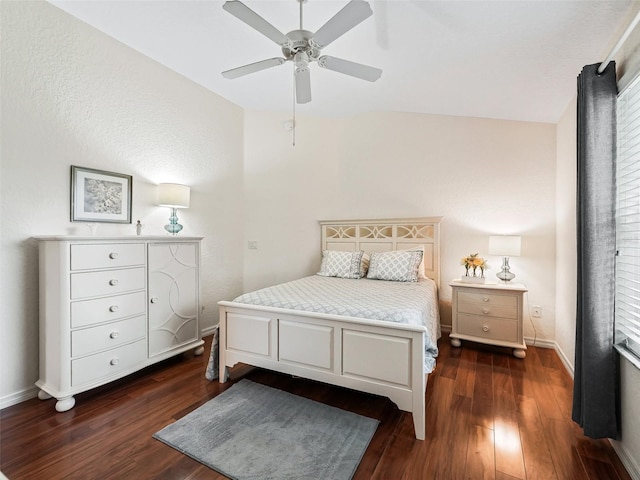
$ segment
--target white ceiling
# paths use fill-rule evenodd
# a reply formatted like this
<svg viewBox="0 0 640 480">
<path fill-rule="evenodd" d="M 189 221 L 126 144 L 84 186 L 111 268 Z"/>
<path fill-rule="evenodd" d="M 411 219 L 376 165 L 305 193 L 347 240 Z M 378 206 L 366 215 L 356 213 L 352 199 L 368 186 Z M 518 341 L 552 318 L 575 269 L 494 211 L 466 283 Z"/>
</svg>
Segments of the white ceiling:
<svg viewBox="0 0 640 480">
<path fill-rule="evenodd" d="M 583 65 L 600 62 L 626 26 L 633 4 L 632 0 L 596 1 L 581 0 L 485 1 L 375 0 L 371 2 L 374 15 L 322 50 L 324 54 L 383 68 L 381 80 L 371 83 L 320 68 L 316 63 L 311 66 L 313 101 L 309 104 L 297 106 L 297 113 L 333 117 L 354 115 L 365 111 L 399 111 L 557 123 L 575 92 L 576 78 Z M 53 4 L 151 58 L 246 109 L 287 111 L 292 109 L 293 68 L 291 63 L 233 80 L 223 79 L 221 71 L 257 61 L 282 55 L 278 46 L 222 9 L 223 0 L 143 0 L 125 1 L 103 0 L 48 0 Z M 298 0 L 242 0 L 284 34 L 299 27 Z M 346 4 L 347 0 L 309 0 L 304 5 L 304 29 L 315 31 Z"/>
</svg>

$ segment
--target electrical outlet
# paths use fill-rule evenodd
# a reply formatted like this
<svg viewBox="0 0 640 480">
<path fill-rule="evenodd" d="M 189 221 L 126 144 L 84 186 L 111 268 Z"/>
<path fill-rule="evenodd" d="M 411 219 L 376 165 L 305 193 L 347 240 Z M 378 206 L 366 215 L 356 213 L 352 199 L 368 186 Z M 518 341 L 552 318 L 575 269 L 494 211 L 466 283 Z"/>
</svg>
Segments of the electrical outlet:
<svg viewBox="0 0 640 480">
<path fill-rule="evenodd" d="M 532 316 L 535 317 L 542 317 L 542 307 L 540 306 L 534 306 L 536 305 L 532 306 Z"/>
<path fill-rule="evenodd" d="M 258 242 L 254 240 L 250 240 L 249 242 L 248 240 L 248 249 L 253 249 L 257 250 L 258 248 Z"/>
</svg>

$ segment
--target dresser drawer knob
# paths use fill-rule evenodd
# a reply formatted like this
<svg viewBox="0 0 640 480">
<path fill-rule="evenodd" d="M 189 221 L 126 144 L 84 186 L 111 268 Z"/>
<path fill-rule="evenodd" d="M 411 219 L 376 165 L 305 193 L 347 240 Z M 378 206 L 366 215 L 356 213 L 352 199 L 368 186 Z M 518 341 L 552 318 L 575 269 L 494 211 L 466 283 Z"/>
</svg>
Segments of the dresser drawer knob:
<svg viewBox="0 0 640 480">
<path fill-rule="evenodd" d="M 111 339 L 115 339 L 119 336 L 119 332 L 118 331 L 115 331 L 111 332 L 109 336 Z"/>
<path fill-rule="evenodd" d="M 482 311 L 484 314 L 488 314 L 489 313 L 489 309 L 487 308 L 483 308 Z"/>
<path fill-rule="evenodd" d="M 112 279 L 109 281 L 109 285 L 113 286 L 117 286 L 119 282 L 117 279 Z"/>
<path fill-rule="evenodd" d="M 156 297 L 152 297 L 150 300 L 151 303 L 157 303 L 159 299 Z"/>
<path fill-rule="evenodd" d="M 109 307 L 109 311 L 112 312 L 117 312 L 119 308 L 118 305 L 113 305 Z"/>
<path fill-rule="evenodd" d="M 117 259 L 118 257 L 118 253 L 116 252 L 112 252 L 109 254 L 109 258 L 112 259 Z"/>
<path fill-rule="evenodd" d="M 490 331 L 488 330 L 490 330 L 488 326 L 484 325 L 482 328 L 482 331 L 486 333 Z"/>
<path fill-rule="evenodd" d="M 114 366 L 119 364 L 119 359 L 117 358 L 113 358 L 112 360 L 111 358 L 110 365 L 114 365 Z"/>
</svg>

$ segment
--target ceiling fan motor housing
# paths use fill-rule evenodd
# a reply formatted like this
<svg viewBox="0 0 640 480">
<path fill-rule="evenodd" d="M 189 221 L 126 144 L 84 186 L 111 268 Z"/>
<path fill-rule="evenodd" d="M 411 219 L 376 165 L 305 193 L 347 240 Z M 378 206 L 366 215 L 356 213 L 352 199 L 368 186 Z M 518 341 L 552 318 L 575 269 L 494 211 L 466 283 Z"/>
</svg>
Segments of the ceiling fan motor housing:
<svg viewBox="0 0 640 480">
<path fill-rule="evenodd" d="M 310 61 L 316 61 L 320 53 L 320 49 L 313 48 L 311 44 L 311 39 L 314 33 L 306 30 L 295 30 L 290 32 L 286 35 L 290 42 L 287 46 L 283 46 L 282 51 L 287 60 L 293 59 L 297 53 L 302 52 L 306 53 L 308 56 Z"/>
</svg>

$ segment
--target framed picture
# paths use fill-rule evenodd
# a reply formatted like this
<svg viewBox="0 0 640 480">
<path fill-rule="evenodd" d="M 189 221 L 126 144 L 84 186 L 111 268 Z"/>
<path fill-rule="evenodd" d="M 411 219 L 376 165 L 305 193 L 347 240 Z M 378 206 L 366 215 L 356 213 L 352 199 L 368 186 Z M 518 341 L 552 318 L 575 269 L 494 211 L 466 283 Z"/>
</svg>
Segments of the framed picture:
<svg viewBox="0 0 640 480">
<path fill-rule="evenodd" d="M 132 176 L 111 172 L 75 166 L 71 166 L 71 221 L 101 222 L 114 223 L 131 223 L 132 211 Z"/>
</svg>

